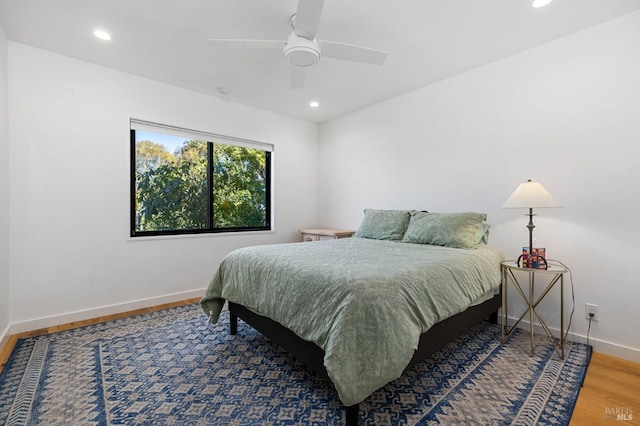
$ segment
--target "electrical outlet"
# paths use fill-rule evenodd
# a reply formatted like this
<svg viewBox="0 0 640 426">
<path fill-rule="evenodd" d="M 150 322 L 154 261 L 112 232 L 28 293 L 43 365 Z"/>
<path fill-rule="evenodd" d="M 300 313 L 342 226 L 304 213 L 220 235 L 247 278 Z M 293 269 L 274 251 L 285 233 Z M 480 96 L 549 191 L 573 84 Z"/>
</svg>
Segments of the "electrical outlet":
<svg viewBox="0 0 640 426">
<path fill-rule="evenodd" d="M 593 321 L 599 321 L 599 306 L 594 304 L 586 303 L 585 304 L 585 317 L 588 321 L 591 317 L 590 313 L 591 314 L 593 314 Z"/>
</svg>

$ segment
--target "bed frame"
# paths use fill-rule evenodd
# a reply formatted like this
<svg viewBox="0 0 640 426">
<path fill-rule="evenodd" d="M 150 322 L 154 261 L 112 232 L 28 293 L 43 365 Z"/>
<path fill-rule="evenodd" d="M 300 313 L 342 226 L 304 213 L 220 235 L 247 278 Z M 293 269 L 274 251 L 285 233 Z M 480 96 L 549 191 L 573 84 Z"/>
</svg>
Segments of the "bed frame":
<svg viewBox="0 0 640 426">
<path fill-rule="evenodd" d="M 235 335 L 237 331 L 237 319 L 241 319 L 263 335 L 294 356 L 313 370 L 328 378 L 328 376 L 324 363 L 324 351 L 314 343 L 305 340 L 296 335 L 293 331 L 266 317 L 254 313 L 243 306 L 229 301 L 230 323 L 230 334 Z M 492 323 L 497 324 L 498 310 L 502 304 L 501 293 L 478 305 L 473 306 L 462 312 L 434 325 L 426 332 L 421 335 L 418 347 L 405 371 L 410 368 L 458 337 L 475 325 L 488 318 Z M 346 426 L 354 426 L 358 425 L 359 406 L 357 404 L 345 407 L 346 413 Z"/>
</svg>

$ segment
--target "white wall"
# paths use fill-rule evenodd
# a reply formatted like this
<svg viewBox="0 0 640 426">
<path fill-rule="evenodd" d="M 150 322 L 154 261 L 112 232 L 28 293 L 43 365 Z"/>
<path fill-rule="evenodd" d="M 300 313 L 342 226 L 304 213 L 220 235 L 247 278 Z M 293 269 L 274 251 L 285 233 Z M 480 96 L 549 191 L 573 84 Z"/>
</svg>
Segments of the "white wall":
<svg viewBox="0 0 640 426">
<path fill-rule="evenodd" d="M 8 115 L 8 89 L 7 66 L 7 52 L 8 42 L 2 27 L 0 27 L 0 272 L 0 349 L 2 345 L 2 341 L 8 331 L 9 319 L 9 258 L 10 254 L 9 249 L 10 245 L 9 240 L 9 142 Z"/>
<path fill-rule="evenodd" d="M 11 310 L 12 332 L 146 305 L 201 295 L 223 255 L 240 246 L 295 241 L 300 227 L 315 225 L 318 217 L 318 169 L 314 161 L 318 154 L 318 125 L 235 104 L 9 41 L 9 102 L 11 157 Z M 274 143 L 274 207 L 275 232 L 270 233 L 129 241 L 129 192 L 130 178 L 129 121 L 131 117 L 198 130 Z"/>
<path fill-rule="evenodd" d="M 323 221 L 337 227 L 358 227 L 364 208 L 413 208 L 441 212 L 474 210 L 488 213 L 488 221 L 492 224 L 491 243 L 504 250 L 507 258 L 517 258 L 520 246 L 528 246 L 525 211 L 499 208 L 519 183 L 529 178 L 540 181 L 565 207 L 541 210 L 535 220 L 537 246 L 546 247 L 550 258 L 562 260 L 572 269 L 575 286 L 576 309 L 571 330 L 579 336 L 585 336 L 584 302 L 599 304 L 601 320 L 590 328 L 596 349 L 640 361 L 640 288 L 638 277 L 636 244 L 640 239 L 638 223 L 640 197 L 640 13 L 637 12 L 575 34 L 333 120 L 321 125 L 321 203 L 324 214 Z M 553 327 L 559 327 L 559 291 L 555 289 L 540 309 Z M 567 289 L 567 308 L 571 307 L 571 292 Z"/>
</svg>

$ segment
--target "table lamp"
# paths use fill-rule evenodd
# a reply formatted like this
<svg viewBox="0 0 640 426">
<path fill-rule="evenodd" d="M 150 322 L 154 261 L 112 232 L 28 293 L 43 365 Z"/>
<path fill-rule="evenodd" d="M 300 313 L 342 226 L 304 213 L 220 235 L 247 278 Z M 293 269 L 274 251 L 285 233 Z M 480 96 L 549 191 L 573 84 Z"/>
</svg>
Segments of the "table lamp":
<svg viewBox="0 0 640 426">
<path fill-rule="evenodd" d="M 528 208 L 529 222 L 527 226 L 529 230 L 529 259 L 528 266 L 532 268 L 534 254 L 533 253 L 533 230 L 535 226 L 533 223 L 533 208 L 551 208 L 562 207 L 540 183 L 529 180 L 520 184 L 503 204 L 501 208 Z M 540 259 L 544 262 L 544 267 L 546 270 L 546 259 L 536 255 Z M 518 260 L 518 267 L 522 257 L 521 255 Z"/>
</svg>

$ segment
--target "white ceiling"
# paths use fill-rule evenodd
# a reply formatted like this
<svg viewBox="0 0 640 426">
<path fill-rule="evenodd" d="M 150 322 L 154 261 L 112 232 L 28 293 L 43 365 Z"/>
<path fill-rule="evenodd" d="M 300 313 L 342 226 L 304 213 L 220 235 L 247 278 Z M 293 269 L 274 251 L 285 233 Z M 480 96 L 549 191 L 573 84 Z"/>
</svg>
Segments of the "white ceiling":
<svg viewBox="0 0 640 426">
<path fill-rule="evenodd" d="M 309 70 L 304 89 L 290 89 L 289 67 L 281 52 L 261 49 L 218 47 L 206 40 L 212 38 L 286 39 L 291 30 L 288 21 L 298 6 L 296 0 L 0 0 L 0 24 L 10 40 L 30 45 L 232 101 L 316 122 L 320 122 L 451 76 L 627 13 L 640 9 L 640 0 L 555 0 L 545 8 L 531 8 L 531 0 L 326 0 L 317 35 L 318 39 L 355 44 L 390 52 L 383 66 L 368 65 L 324 58 Z M 100 41 L 91 34 L 96 27 L 107 30 L 113 36 L 110 42 Z M 311 99 L 320 101 L 320 108 L 312 109 L 308 105 Z M 221 87 L 229 91 L 226 95 L 220 93 Z"/>
</svg>

